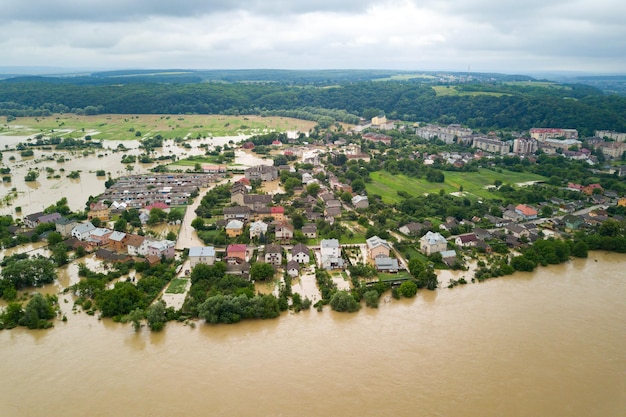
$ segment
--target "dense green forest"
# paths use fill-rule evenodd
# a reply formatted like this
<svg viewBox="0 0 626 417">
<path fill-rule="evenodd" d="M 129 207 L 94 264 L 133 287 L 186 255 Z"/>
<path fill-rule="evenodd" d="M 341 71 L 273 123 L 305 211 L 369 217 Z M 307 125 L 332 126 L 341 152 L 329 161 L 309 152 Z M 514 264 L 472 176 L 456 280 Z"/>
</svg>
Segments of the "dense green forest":
<svg viewBox="0 0 626 417">
<path fill-rule="evenodd" d="M 0 114 L 6 116 L 36 116 L 67 112 L 82 114 L 116 113 L 121 114 L 227 114 L 294 115 L 300 111 L 305 117 L 315 120 L 333 115 L 336 121 L 354 122 L 357 116 L 368 118 L 383 112 L 389 118 L 412 122 L 460 123 L 477 130 L 506 129 L 524 130 L 534 127 L 561 127 L 576 128 L 582 136 L 591 136 L 596 129 L 626 131 L 626 97 L 604 93 L 599 89 L 583 84 L 555 85 L 548 87 L 524 82 L 513 82 L 485 77 L 483 81 L 449 83 L 455 94 L 437 94 L 432 79 L 414 78 L 395 80 L 393 76 L 385 81 L 372 81 L 377 77 L 391 75 L 384 72 L 356 72 L 351 78 L 339 71 L 326 74 L 289 72 L 282 82 L 276 81 L 281 72 L 269 72 L 265 78 L 260 73 L 232 71 L 208 80 L 205 74 L 183 72 L 174 75 L 113 73 L 76 77 L 18 77 L 0 81 Z"/>
</svg>

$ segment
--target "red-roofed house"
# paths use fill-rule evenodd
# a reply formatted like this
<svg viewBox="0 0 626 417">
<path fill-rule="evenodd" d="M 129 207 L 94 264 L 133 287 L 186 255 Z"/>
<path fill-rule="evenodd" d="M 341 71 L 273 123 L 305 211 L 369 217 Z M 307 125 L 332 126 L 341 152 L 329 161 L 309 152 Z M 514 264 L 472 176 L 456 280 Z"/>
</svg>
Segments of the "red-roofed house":
<svg viewBox="0 0 626 417">
<path fill-rule="evenodd" d="M 246 261 L 246 257 L 247 247 L 245 244 L 230 244 L 227 248 L 227 257 L 230 258 L 240 259 L 242 261 Z"/>
<path fill-rule="evenodd" d="M 281 222 L 285 220 L 284 214 L 285 210 L 283 206 L 279 206 L 275 207 L 271 207 L 270 210 L 271 217 L 273 217 L 275 221 L 277 221 Z"/>
<path fill-rule="evenodd" d="M 149 211 L 155 208 L 157 209 L 166 210 L 170 208 L 166 203 L 158 201 L 144 208 Z"/>
</svg>

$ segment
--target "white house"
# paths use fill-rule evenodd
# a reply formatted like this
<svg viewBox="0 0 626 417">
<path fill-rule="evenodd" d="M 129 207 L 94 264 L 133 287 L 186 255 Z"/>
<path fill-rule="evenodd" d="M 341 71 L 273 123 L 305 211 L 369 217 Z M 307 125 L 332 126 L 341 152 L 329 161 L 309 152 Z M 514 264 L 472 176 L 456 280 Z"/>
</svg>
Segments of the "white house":
<svg viewBox="0 0 626 417">
<path fill-rule="evenodd" d="M 192 247 L 189 249 L 189 253 L 190 267 L 193 269 L 196 265 L 201 264 L 213 265 L 215 261 L 215 251 L 214 247 L 210 246 L 204 246 L 202 247 Z"/>
<path fill-rule="evenodd" d="M 428 231 L 423 237 L 419 239 L 420 243 L 420 250 L 427 255 L 429 255 L 447 250 L 447 241 L 441 234 L 434 232 Z"/>
<path fill-rule="evenodd" d="M 91 232 L 97 228 L 90 222 L 86 222 L 75 226 L 72 230 L 71 235 L 77 239 L 82 241 L 88 239 L 90 236 Z"/>
<path fill-rule="evenodd" d="M 266 235 L 267 233 L 268 228 L 268 224 L 260 220 L 253 222 L 250 225 L 249 231 L 250 239 L 261 236 L 261 234 Z"/>
<path fill-rule="evenodd" d="M 321 267 L 325 269 L 335 269 L 342 268 L 344 263 L 341 257 L 341 250 L 338 239 L 323 239 L 320 243 Z"/>
<path fill-rule="evenodd" d="M 293 247 L 291 252 L 292 256 L 291 259 L 301 264 L 308 264 L 310 261 L 309 249 L 305 244 L 299 243 Z"/>
</svg>

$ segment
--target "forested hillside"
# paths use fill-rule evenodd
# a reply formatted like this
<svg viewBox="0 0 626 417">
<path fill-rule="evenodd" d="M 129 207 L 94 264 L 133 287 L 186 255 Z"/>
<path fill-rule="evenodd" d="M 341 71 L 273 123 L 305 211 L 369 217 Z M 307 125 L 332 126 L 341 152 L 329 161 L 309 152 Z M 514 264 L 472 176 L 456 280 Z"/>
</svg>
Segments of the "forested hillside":
<svg viewBox="0 0 626 417">
<path fill-rule="evenodd" d="M 439 94 L 432 82 L 420 79 L 376 81 L 353 81 L 324 85 L 318 77 L 316 83 L 302 82 L 308 77 L 287 78 L 288 82 L 195 82 L 200 79 L 192 73 L 182 73 L 177 75 L 155 75 L 138 74 L 139 79 L 127 74 L 103 77 L 96 75 L 76 78 L 32 77 L 9 79 L 0 82 L 0 114 L 7 116 L 33 116 L 64 112 L 84 114 L 112 113 L 125 114 L 269 114 L 295 116 L 315 120 L 356 122 L 356 116 L 368 118 L 383 112 L 390 119 L 418 122 L 460 123 L 479 130 L 506 129 L 524 130 L 533 127 L 558 127 L 577 128 L 582 136 L 590 136 L 597 129 L 626 130 L 626 97 L 606 94 L 595 88 L 583 84 L 559 85 L 548 88 L 504 81 L 473 83 L 447 83 L 454 94 Z"/>
</svg>

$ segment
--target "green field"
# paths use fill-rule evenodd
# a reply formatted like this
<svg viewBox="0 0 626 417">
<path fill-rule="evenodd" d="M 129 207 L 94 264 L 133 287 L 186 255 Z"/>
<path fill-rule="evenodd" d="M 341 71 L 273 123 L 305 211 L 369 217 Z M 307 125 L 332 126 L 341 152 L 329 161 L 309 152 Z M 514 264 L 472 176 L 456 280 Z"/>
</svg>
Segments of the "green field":
<svg viewBox="0 0 626 417">
<path fill-rule="evenodd" d="M 548 88 L 565 89 L 570 90 L 573 88 L 566 86 L 560 85 L 555 82 L 547 81 L 511 81 L 503 83 L 506 85 L 520 86 L 527 87 L 537 87 Z"/>
<path fill-rule="evenodd" d="M 215 115 L 107 115 L 85 116 L 70 114 L 61 114 L 47 117 L 20 117 L 11 122 L 0 125 L 0 133 L 18 136 L 34 136 L 39 134 L 78 138 L 90 134 L 94 139 L 105 140 L 136 140 L 148 136 L 155 136 L 159 134 L 168 139 L 226 136 L 234 136 L 240 134 L 257 134 L 273 131 L 280 131 L 295 130 L 303 132 L 307 132 L 315 126 L 316 122 L 307 121 L 284 117 L 237 116 Z"/>
<path fill-rule="evenodd" d="M 447 193 L 458 192 L 461 186 L 463 187 L 463 194 L 469 197 L 490 199 L 494 195 L 485 187 L 493 184 L 495 180 L 499 180 L 503 183 L 514 184 L 535 181 L 545 181 L 546 178 L 535 174 L 521 173 L 504 170 L 498 172 L 482 169 L 478 172 L 458 172 L 444 171 L 445 183 L 430 183 L 424 179 L 410 178 L 404 175 L 393 175 L 384 171 L 373 172 L 369 175 L 373 182 L 366 183 L 367 193 L 380 195 L 385 203 L 391 204 L 403 200 L 396 192 L 403 191 L 411 195 L 420 195 L 428 193 L 437 193 L 442 190 Z"/>
<path fill-rule="evenodd" d="M 185 291 L 185 289 L 189 280 L 187 279 L 174 278 L 171 282 L 166 291 L 166 293 L 177 294 L 183 294 Z"/>
<path fill-rule="evenodd" d="M 455 87 L 451 86 L 432 86 L 438 96 L 475 96 L 484 95 L 498 97 L 507 95 L 511 95 L 511 94 L 495 92 L 479 91 L 458 91 Z"/>
</svg>

